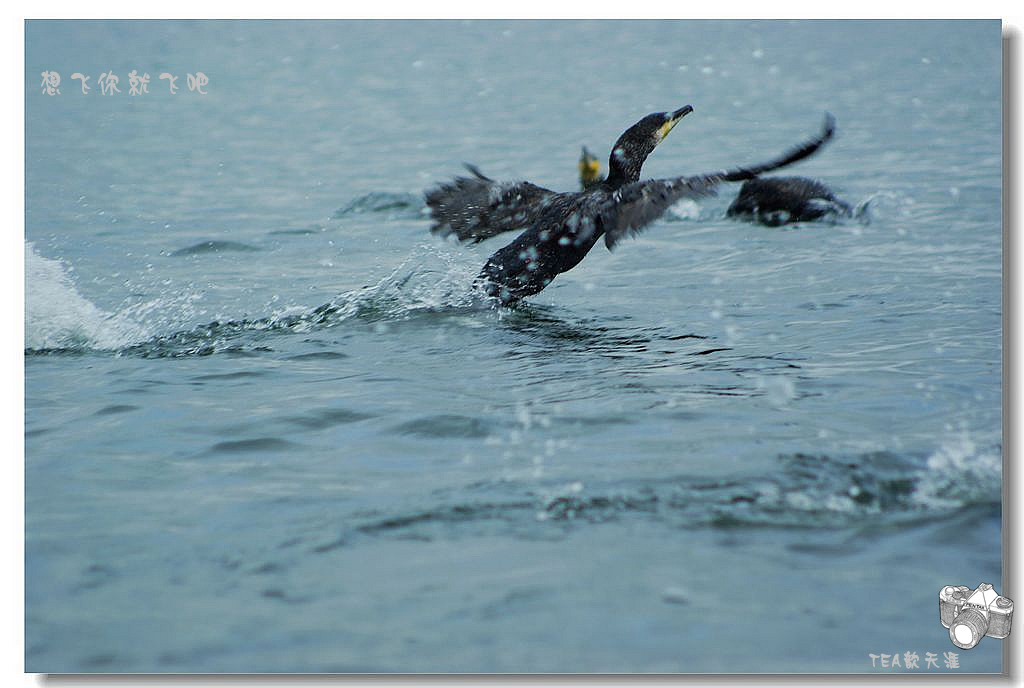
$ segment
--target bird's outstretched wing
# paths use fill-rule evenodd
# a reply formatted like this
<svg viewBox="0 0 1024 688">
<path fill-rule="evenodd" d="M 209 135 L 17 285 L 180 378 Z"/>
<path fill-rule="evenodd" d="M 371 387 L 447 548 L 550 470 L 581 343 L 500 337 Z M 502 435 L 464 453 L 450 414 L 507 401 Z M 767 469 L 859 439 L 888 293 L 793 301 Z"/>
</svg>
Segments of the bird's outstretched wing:
<svg viewBox="0 0 1024 688">
<path fill-rule="evenodd" d="M 557 193 L 528 182 L 499 182 L 485 176 L 474 166 L 465 164 L 474 177 L 458 177 L 427 192 L 424 197 L 433 221 L 431 232 L 443 236 L 455 234 L 460 241 L 478 242 L 504 232 L 522 229 L 532 225 Z"/>
<path fill-rule="evenodd" d="M 751 179 L 761 174 L 790 165 L 813 154 L 834 136 L 835 122 L 832 114 L 826 114 L 822 131 L 816 136 L 769 162 L 696 176 L 642 181 L 624 186 L 616 192 L 615 202 L 602 212 L 606 246 L 610 249 L 624 237 L 634 235 L 659 217 L 674 203 L 683 198 L 696 198 L 715 195 L 718 183 Z"/>
</svg>

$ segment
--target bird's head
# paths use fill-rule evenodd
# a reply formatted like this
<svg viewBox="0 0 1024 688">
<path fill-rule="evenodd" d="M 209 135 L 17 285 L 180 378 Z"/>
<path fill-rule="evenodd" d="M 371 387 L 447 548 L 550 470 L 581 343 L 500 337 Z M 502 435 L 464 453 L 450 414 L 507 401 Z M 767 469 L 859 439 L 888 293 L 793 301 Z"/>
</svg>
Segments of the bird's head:
<svg viewBox="0 0 1024 688">
<path fill-rule="evenodd" d="M 598 183 L 602 180 L 600 163 L 598 158 L 594 155 L 584 146 L 582 150 L 581 156 L 578 164 L 579 176 L 582 189 L 586 189 Z"/>
<path fill-rule="evenodd" d="M 675 111 L 650 114 L 639 121 L 624 132 L 619 138 L 613 147 L 609 162 L 609 181 L 628 183 L 638 181 L 643 163 L 650 154 L 682 118 L 693 110 L 692 106 L 687 105 Z"/>
</svg>

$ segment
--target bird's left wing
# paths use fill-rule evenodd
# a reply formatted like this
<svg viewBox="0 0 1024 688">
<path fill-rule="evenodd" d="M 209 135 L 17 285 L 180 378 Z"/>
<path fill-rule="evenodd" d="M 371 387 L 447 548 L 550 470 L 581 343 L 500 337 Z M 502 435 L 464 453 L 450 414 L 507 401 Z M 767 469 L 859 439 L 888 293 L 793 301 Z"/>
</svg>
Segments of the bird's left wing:
<svg viewBox="0 0 1024 688">
<path fill-rule="evenodd" d="M 476 167 L 466 164 L 473 177 L 458 177 L 427 192 L 424 197 L 433 221 L 431 232 L 443 236 L 455 234 L 460 241 L 478 242 L 504 232 L 523 229 L 533 224 L 557 193 L 528 182 L 498 182 L 483 175 Z"/>
<path fill-rule="evenodd" d="M 642 181 L 627 185 L 617 190 L 613 198 L 614 202 L 604 209 L 601 217 L 605 232 L 605 245 L 610 249 L 624 237 L 634 235 L 659 217 L 674 203 L 683 198 L 698 198 L 714 195 L 720 182 L 748 180 L 764 173 L 790 165 L 813 154 L 834 136 L 835 122 L 831 114 L 827 114 L 820 134 L 769 162 L 697 176 Z"/>
</svg>

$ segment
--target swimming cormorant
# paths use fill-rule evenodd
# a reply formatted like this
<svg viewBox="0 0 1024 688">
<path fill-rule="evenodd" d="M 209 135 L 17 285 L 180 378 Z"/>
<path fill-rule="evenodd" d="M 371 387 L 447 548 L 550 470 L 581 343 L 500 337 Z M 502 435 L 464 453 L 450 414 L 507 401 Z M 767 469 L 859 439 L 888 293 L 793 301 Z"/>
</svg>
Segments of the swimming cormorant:
<svg viewBox="0 0 1024 688">
<path fill-rule="evenodd" d="M 586 190 L 604 181 L 604 177 L 601 172 L 600 160 L 583 145 L 580 158 L 578 162 L 578 169 L 580 186 L 580 190 Z M 479 170 L 476 166 L 469 163 L 464 163 L 465 167 L 476 176 L 481 179 L 487 179 Z"/>
<path fill-rule="evenodd" d="M 604 177 L 601 173 L 600 161 L 583 145 L 578 167 L 581 190 L 586 190 L 604 181 Z"/>
<path fill-rule="evenodd" d="M 801 177 L 769 177 L 751 179 L 744 183 L 737 197 L 727 210 L 727 216 L 755 221 L 770 226 L 779 226 L 787 223 L 811 221 L 851 216 L 853 212 L 850 206 L 836 197 L 830 189 L 819 181 Z"/>
<path fill-rule="evenodd" d="M 749 180 L 765 172 L 787 166 L 814 153 L 834 135 L 834 119 L 828 114 L 820 134 L 770 162 L 695 176 L 639 181 L 641 169 L 645 159 L 692 107 L 688 105 L 675 111 L 648 115 L 626 130 L 614 145 L 609 160 L 609 175 L 604 181 L 582 192 L 557 193 L 528 182 L 496 182 L 470 166 L 474 178 L 460 177 L 427 192 L 425 198 L 433 220 L 432 232 L 442 236 L 455 234 L 459 240 L 476 242 L 507 231 L 525 229 L 515 240 L 492 255 L 476 279 L 486 293 L 507 305 L 541 291 L 559 274 L 576 266 L 603 235 L 609 250 L 626 235 L 634 235 L 663 214 L 667 208 L 681 198 L 713 195 L 719 182 Z"/>
</svg>

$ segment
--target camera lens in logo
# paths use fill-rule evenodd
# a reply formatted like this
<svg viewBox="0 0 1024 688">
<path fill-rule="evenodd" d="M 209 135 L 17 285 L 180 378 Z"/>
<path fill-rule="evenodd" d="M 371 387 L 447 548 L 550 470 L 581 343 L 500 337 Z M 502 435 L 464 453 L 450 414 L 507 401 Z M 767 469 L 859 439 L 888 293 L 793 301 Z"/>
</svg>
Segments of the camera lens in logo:
<svg viewBox="0 0 1024 688">
<path fill-rule="evenodd" d="M 988 620 L 985 614 L 976 609 L 968 608 L 955 618 L 949 629 L 950 639 L 955 645 L 963 649 L 973 649 L 986 634 L 988 629 Z"/>
</svg>

